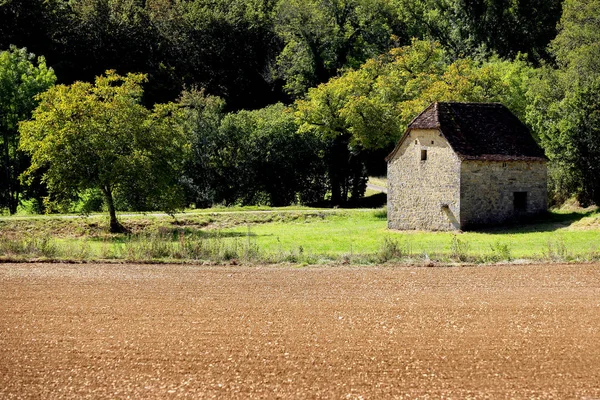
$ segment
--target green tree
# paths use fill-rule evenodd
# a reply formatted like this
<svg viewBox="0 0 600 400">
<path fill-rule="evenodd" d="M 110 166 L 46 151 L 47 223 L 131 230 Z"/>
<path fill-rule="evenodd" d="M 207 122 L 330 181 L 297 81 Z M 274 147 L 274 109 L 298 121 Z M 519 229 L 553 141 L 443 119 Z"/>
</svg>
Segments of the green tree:
<svg viewBox="0 0 600 400">
<path fill-rule="evenodd" d="M 175 104 L 157 105 L 152 112 L 139 103 L 143 93 L 142 84 L 147 79 L 141 74 L 118 75 L 113 71 L 107 71 L 105 76 L 97 77 L 94 84 L 77 82 L 69 86 L 59 84 L 38 96 L 40 103 L 33 113 L 33 120 L 20 123 L 21 143 L 20 147 L 31 155 L 32 163 L 25 175 L 31 175 L 34 171 L 45 168 L 44 178 L 50 192 L 60 199 L 71 198 L 81 191 L 88 189 L 99 189 L 102 193 L 109 212 L 111 233 L 125 230 L 116 218 L 115 194 L 119 192 L 128 198 L 140 191 L 153 198 L 155 203 L 172 210 L 179 199 L 176 178 L 180 175 L 182 161 L 188 146 L 181 125 L 179 108 Z"/>
<path fill-rule="evenodd" d="M 182 97 L 181 102 L 186 114 L 184 125 L 192 144 L 192 154 L 186 165 L 185 181 L 191 200 L 198 206 L 210 206 L 214 204 L 265 204 L 281 206 L 297 203 L 311 203 L 322 199 L 326 190 L 322 157 L 323 145 L 316 137 L 296 134 L 298 128 L 292 111 L 281 104 L 272 105 L 263 109 L 226 114 L 222 112 L 224 105 L 222 100 L 213 96 L 208 96 L 202 91 L 188 91 Z"/>
<path fill-rule="evenodd" d="M 0 49 L 7 49 L 11 44 L 20 47 L 25 47 L 35 54 L 43 54 L 51 65 L 58 48 L 56 35 L 60 28 L 68 23 L 68 2 L 64 0 L 0 0 L 0 45 Z"/>
<path fill-rule="evenodd" d="M 280 47 L 280 43 L 274 31 L 273 12 L 275 1 L 269 0 L 153 0 L 145 2 L 151 22 L 159 34 L 158 62 L 156 66 L 158 71 L 156 84 L 171 80 L 179 93 L 183 86 L 205 88 L 207 92 L 220 97 L 227 101 L 227 106 L 231 111 L 246 108 L 260 108 L 276 101 L 281 97 L 268 71 Z"/>
<path fill-rule="evenodd" d="M 454 60 L 463 57 L 480 57 L 495 53 L 504 58 L 515 58 L 519 53 L 528 55 L 528 59 L 536 63 L 550 58 L 546 47 L 556 34 L 556 25 L 560 17 L 563 0 L 393 0 L 401 19 L 407 26 L 411 36 L 440 42 Z"/>
<path fill-rule="evenodd" d="M 531 94 L 535 93 L 527 114 L 528 120 L 534 127 L 550 161 L 549 171 L 551 199 L 556 203 L 561 203 L 575 196 L 582 205 L 600 204 L 600 126 L 600 79 L 591 82 L 587 80 L 585 86 L 580 83 L 570 87 L 568 93 L 563 93 L 554 86 L 560 72 L 554 71 L 545 71 L 545 77 L 539 79 Z M 555 80 L 546 80 L 551 75 Z"/>
<path fill-rule="evenodd" d="M 35 96 L 39 93 L 44 91 L 55 83 L 56 78 L 52 69 L 47 67 L 44 57 L 36 57 L 24 48 L 20 49 L 13 46 L 8 50 L 0 52 L 0 144 L 2 153 L 0 160 L 0 207 L 7 207 L 10 213 L 14 214 L 17 210 L 22 190 L 18 177 L 30 163 L 23 153 L 18 150 L 19 137 L 18 128 L 19 121 L 28 119 L 37 103 Z"/>
<path fill-rule="evenodd" d="M 388 50 L 393 44 L 392 35 L 404 36 L 404 32 L 388 0 L 287 0 L 278 2 L 276 22 L 276 30 L 284 43 L 284 47 L 277 59 L 277 72 L 286 82 L 286 90 L 293 95 L 300 96 L 309 88 L 325 82 L 337 75 L 342 68 L 357 68 L 366 60 Z"/>
<path fill-rule="evenodd" d="M 238 198 L 245 204 L 265 203 L 274 206 L 283 206 L 298 203 L 304 204 L 322 200 L 326 192 L 325 171 L 322 155 L 325 148 L 324 143 L 315 136 L 297 134 L 298 126 L 292 110 L 279 103 L 259 110 L 240 112 L 226 116 L 220 129 L 225 136 L 235 135 L 241 138 L 238 160 L 238 180 L 237 184 Z"/>
<path fill-rule="evenodd" d="M 184 111 L 183 128 L 190 139 L 191 150 L 185 164 L 184 183 L 188 203 L 192 203 L 197 207 L 209 207 L 216 203 L 221 189 L 228 176 L 222 176 L 222 170 L 218 168 L 218 164 L 221 159 L 218 155 L 228 147 L 230 143 L 227 137 L 223 137 L 218 133 L 224 115 L 225 101 L 217 96 L 207 95 L 204 90 L 188 90 L 183 92 L 179 102 Z"/>
<path fill-rule="evenodd" d="M 551 44 L 550 49 L 558 64 L 558 68 L 544 67 L 539 70 L 536 79 L 532 80 L 528 94 L 527 121 L 534 129 L 550 160 L 550 188 L 555 202 L 561 202 L 574 196 L 583 204 L 600 204 L 600 177 L 596 166 L 600 164 L 600 152 L 597 147 L 600 142 L 600 120 L 598 116 L 600 87 L 600 0 L 565 0 L 559 27 L 559 33 Z"/>
<path fill-rule="evenodd" d="M 531 66 L 523 60 L 507 61 L 494 57 L 485 62 L 478 62 L 471 59 L 462 59 L 450 64 L 445 63 L 444 52 L 439 44 L 426 41 L 414 41 L 411 45 L 391 50 L 387 55 L 367 61 L 359 70 L 352 70 L 317 87 L 310 89 L 306 99 L 296 101 L 297 115 L 301 122 L 301 131 L 315 131 L 327 137 L 350 135 L 350 145 L 359 145 L 367 149 L 383 148 L 397 141 L 408 123 L 432 101 L 502 102 L 519 116 L 525 115 L 527 83 L 532 72 Z"/>
<path fill-rule="evenodd" d="M 360 159 L 364 151 L 391 147 L 399 139 L 408 123 L 431 102 L 440 101 L 502 102 L 522 117 L 525 112 L 527 83 L 532 69 L 524 60 L 509 61 L 493 58 L 483 63 L 468 59 L 462 59 L 447 65 L 445 54 L 440 45 L 432 42 L 415 40 L 411 45 L 391 50 L 388 54 L 368 61 L 359 69 L 349 71 L 315 88 L 309 89 L 306 98 L 296 102 L 297 113 L 300 123 L 300 130 L 331 140 L 330 165 L 329 174 L 332 186 L 332 201 L 346 202 L 345 194 L 353 192 L 360 193 L 360 179 L 353 162 Z"/>
<path fill-rule="evenodd" d="M 558 63 L 559 69 L 568 74 L 566 80 L 572 84 L 583 84 L 587 81 L 594 82 L 600 74 L 600 0 L 565 0 L 563 12 L 559 25 L 559 33 L 552 42 L 550 48 Z"/>
</svg>

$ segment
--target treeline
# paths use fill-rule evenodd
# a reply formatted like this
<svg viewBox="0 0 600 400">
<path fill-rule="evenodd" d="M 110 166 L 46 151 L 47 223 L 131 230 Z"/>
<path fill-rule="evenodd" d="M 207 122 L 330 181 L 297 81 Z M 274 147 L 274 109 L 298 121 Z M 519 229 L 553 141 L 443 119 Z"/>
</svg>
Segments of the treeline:
<svg viewBox="0 0 600 400">
<path fill-rule="evenodd" d="M 150 113 L 140 120 L 147 126 L 162 125 L 167 138 L 181 131 L 179 165 L 163 166 L 153 173 L 170 171 L 170 199 L 154 195 L 155 189 L 143 187 L 153 175 L 149 160 L 142 175 L 121 176 L 113 201 L 121 208 L 142 210 L 176 205 L 323 203 L 340 205 L 362 197 L 368 172 L 382 173 L 383 157 L 403 132 L 408 122 L 431 101 L 502 101 L 530 126 L 551 160 L 551 195 L 558 201 L 576 195 L 583 203 L 600 202 L 597 132 L 600 123 L 598 101 L 600 62 L 600 0 L 490 0 L 482 1 L 446 0 L 148 0 L 10 1 L 0 1 L 0 64 L 0 120 L 3 178 L 0 187 L 0 205 L 13 213 L 22 198 L 37 199 L 38 208 L 51 208 L 67 199 L 86 199 L 87 208 L 104 197 L 100 185 L 53 185 L 51 160 L 36 157 L 50 131 L 85 115 L 93 121 L 95 112 L 67 114 L 50 124 L 39 109 L 52 103 L 47 94 L 31 99 L 56 85 L 65 93 L 75 89 L 78 82 L 94 82 L 95 89 L 105 78 L 118 88 L 129 83 L 129 73 L 141 75 L 129 100 Z M 34 147 L 18 143 L 27 128 L 17 123 L 31 118 L 35 106 L 34 121 L 40 126 Z M 97 121 L 87 130 L 102 133 Z M 90 86 L 79 95 L 94 97 Z M 152 160 L 150 148 L 139 149 Z M 99 162 L 91 156 L 86 163 L 92 166 Z M 118 140 L 110 149 L 119 152 Z M 52 101 L 62 100 L 56 91 Z M 27 180 L 18 177 L 27 170 Z"/>
<path fill-rule="evenodd" d="M 296 0 L 0 0 L 0 49 L 7 50 L 11 44 L 43 56 L 55 72 L 59 83 L 88 82 L 112 68 L 120 73 L 140 72 L 148 75 L 144 102 L 150 105 L 176 99 L 184 87 L 200 86 L 210 94 L 226 99 L 228 110 L 254 109 L 302 95 L 309 89 L 338 75 L 341 69 L 356 68 L 369 58 L 380 55 L 392 48 L 408 44 L 413 37 L 437 41 L 448 50 L 451 57 L 498 55 L 504 58 L 514 58 L 520 51 L 536 64 L 548 58 L 547 44 L 556 36 L 556 26 L 561 14 L 561 0 Z"/>
</svg>

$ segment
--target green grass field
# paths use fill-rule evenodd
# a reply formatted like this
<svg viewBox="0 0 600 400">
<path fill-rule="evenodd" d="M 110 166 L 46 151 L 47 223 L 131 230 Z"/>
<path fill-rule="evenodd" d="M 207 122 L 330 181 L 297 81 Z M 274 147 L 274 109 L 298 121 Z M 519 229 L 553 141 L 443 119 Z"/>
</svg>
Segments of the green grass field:
<svg viewBox="0 0 600 400">
<path fill-rule="evenodd" d="M 306 252 L 321 254 L 333 254 L 338 255 L 375 253 L 381 250 L 385 238 L 394 241 L 401 245 L 405 252 L 415 257 L 433 257 L 448 256 L 461 252 L 465 252 L 474 257 L 481 257 L 494 252 L 510 252 L 512 258 L 543 258 L 551 254 L 558 253 L 575 258 L 582 258 L 600 252 L 600 229 L 574 226 L 570 226 L 579 221 L 580 214 L 555 214 L 550 216 L 549 222 L 520 226 L 491 229 L 486 231 L 457 233 L 443 232 L 397 232 L 387 230 L 385 214 L 380 211 L 363 212 L 359 211 L 350 211 L 332 215 L 326 218 L 306 221 L 276 222 L 234 228 L 226 231 L 237 233 L 240 237 L 250 234 L 260 248 L 273 252 L 283 250 L 288 251 L 301 248 Z"/>
<path fill-rule="evenodd" d="M 212 209 L 186 212 L 175 216 L 134 214 L 121 215 L 121 220 L 132 232 L 128 235 L 113 235 L 106 233 L 106 215 L 78 216 L 0 217 L 0 257 L 7 259 L 82 259 L 93 260 L 112 259 L 138 261 L 161 260 L 209 261 L 220 262 L 234 259 L 252 262 L 287 262 L 311 264 L 333 262 L 376 263 L 391 261 L 490 262 L 520 260 L 541 260 L 582 261 L 600 259 L 600 214 L 592 212 L 551 213 L 543 219 L 531 223 L 464 233 L 438 232 L 400 232 L 388 230 L 385 209 L 360 209 L 354 210 L 295 208 L 290 207 L 281 209 L 263 208 Z"/>
</svg>

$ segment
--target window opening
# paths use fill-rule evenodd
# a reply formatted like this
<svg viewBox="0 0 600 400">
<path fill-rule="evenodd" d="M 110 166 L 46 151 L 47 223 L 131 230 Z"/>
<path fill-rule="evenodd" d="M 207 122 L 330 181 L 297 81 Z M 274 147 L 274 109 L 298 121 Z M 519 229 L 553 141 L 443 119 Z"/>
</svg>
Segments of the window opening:
<svg viewBox="0 0 600 400">
<path fill-rule="evenodd" d="M 422 149 L 421 152 L 421 161 L 423 161 L 427 160 L 427 151 L 426 149 Z"/>
<path fill-rule="evenodd" d="M 526 211 L 527 207 L 527 192 L 514 192 L 513 195 L 514 195 L 513 199 L 514 209 L 516 211 Z"/>
</svg>

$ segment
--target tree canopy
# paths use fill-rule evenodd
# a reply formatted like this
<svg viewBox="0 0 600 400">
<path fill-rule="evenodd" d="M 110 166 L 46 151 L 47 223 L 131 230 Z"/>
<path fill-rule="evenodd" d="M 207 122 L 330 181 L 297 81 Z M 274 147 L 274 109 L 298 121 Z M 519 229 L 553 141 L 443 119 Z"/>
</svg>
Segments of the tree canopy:
<svg viewBox="0 0 600 400">
<path fill-rule="evenodd" d="M 556 35 L 556 25 L 561 15 L 562 0 L 293 0 L 34 0 L 28 1 L 4 0 L 0 5 L 0 50 L 12 44 L 45 56 L 56 72 L 60 83 L 69 84 L 77 80 L 90 81 L 108 69 L 115 69 L 121 73 L 142 72 L 148 75 L 144 101 L 147 105 L 175 100 L 184 87 L 203 87 L 211 94 L 225 99 L 228 110 L 253 109 L 303 96 L 309 88 L 325 82 L 349 68 L 357 68 L 368 59 L 409 43 L 412 38 L 441 42 L 452 62 L 461 57 L 487 56 L 492 54 L 511 59 L 522 53 L 535 63 L 552 60 L 546 46 Z"/>
<path fill-rule="evenodd" d="M 558 200 L 575 195 L 584 203 L 600 202 L 595 166 L 600 160 L 594 149 L 597 135 L 595 112 L 600 72 L 600 0 L 151 0 L 35 0 L 29 1 L 3 0 L 0 9 L 0 48 L 20 56 L 39 70 L 27 72 L 38 86 L 25 85 L 18 102 L 7 95 L 1 98 L 2 160 L 3 179 L 0 183 L 0 207 L 13 213 L 24 188 L 16 178 L 31 162 L 17 147 L 20 134 L 23 148 L 32 156 L 27 197 L 40 199 L 48 188 L 52 199 L 95 196 L 109 185 L 115 208 L 144 210 L 177 203 L 180 198 L 188 205 L 319 202 L 341 205 L 363 195 L 368 171 L 384 172 L 383 156 L 401 136 L 411 119 L 433 101 L 503 102 L 529 126 L 549 157 L 552 196 Z M 53 162 L 68 149 L 77 165 L 69 168 Z M 37 102 L 45 102 L 19 132 L 16 123 L 27 119 Z M 53 70 L 60 85 L 34 99 L 34 95 L 54 84 Z M 11 44 L 46 57 L 39 61 Z M 103 195 L 110 210 L 110 196 Z M 100 76 L 106 70 L 119 70 Z"/>
<path fill-rule="evenodd" d="M 213 204 L 266 204 L 274 206 L 283 206 L 298 203 L 306 204 L 322 200 L 327 188 L 323 180 L 324 170 L 322 155 L 324 144 L 316 137 L 297 134 L 298 127 L 292 110 L 279 103 L 259 110 L 237 112 L 224 115 L 222 111 L 224 105 L 222 100 L 197 91 L 189 91 L 181 98 L 181 103 L 186 110 L 185 127 L 191 140 L 192 154 L 186 167 L 185 178 L 191 200 L 198 206 L 209 206 Z"/>
<path fill-rule="evenodd" d="M 438 101 L 502 102 L 520 117 L 525 115 L 526 83 L 533 69 L 523 60 L 507 61 L 492 57 L 485 63 L 466 58 L 447 64 L 444 50 L 438 43 L 426 41 L 413 41 L 412 45 L 394 49 L 384 56 L 370 60 L 357 70 L 352 70 L 317 87 L 310 89 L 306 98 L 297 102 L 297 115 L 301 124 L 300 131 L 314 131 L 326 137 L 348 134 L 351 138 L 351 143 L 371 150 L 389 146 L 398 140 L 409 122 L 431 102 Z"/>
<path fill-rule="evenodd" d="M 141 74 L 118 75 L 113 71 L 107 71 L 106 75 L 97 77 L 94 84 L 79 82 L 69 85 L 57 85 L 38 96 L 40 103 L 33 113 L 33 119 L 20 123 L 21 149 L 31 154 L 31 165 L 26 174 L 30 174 L 44 168 L 44 179 L 50 192 L 59 198 L 74 197 L 80 191 L 92 188 L 99 189 L 103 194 L 110 217 L 110 228 L 114 233 L 124 229 L 117 220 L 114 199 L 115 192 L 122 192 L 127 197 L 143 202 L 154 201 L 150 209 L 159 204 L 168 209 L 176 205 L 178 189 L 175 185 L 188 143 L 177 123 L 179 111 L 173 104 L 157 105 L 152 112 L 139 103 L 143 93 L 142 85 L 146 78 Z"/>
<path fill-rule="evenodd" d="M 45 59 L 41 56 L 37 58 L 25 48 L 18 49 L 12 45 L 9 50 L 0 52 L 0 144 L 1 148 L 0 165 L 0 207 L 7 207 L 11 215 L 16 212 L 22 190 L 19 180 L 19 175 L 28 167 L 28 161 L 23 153 L 18 150 L 19 139 L 18 128 L 19 121 L 28 119 L 37 103 L 35 96 L 52 86 L 56 82 L 56 77 L 52 69 L 47 67 Z"/>
<path fill-rule="evenodd" d="M 528 93 L 527 121 L 533 128 L 551 162 L 550 172 L 552 196 L 557 201 L 563 201 L 574 195 L 584 204 L 600 204 L 600 179 L 596 165 L 600 164 L 600 152 L 597 147 L 600 142 L 600 122 L 598 118 L 600 85 L 600 0 L 566 0 L 557 37 L 551 42 L 550 49 L 557 61 L 558 69 L 547 66 L 537 71 L 537 77 L 533 80 Z"/>
</svg>

